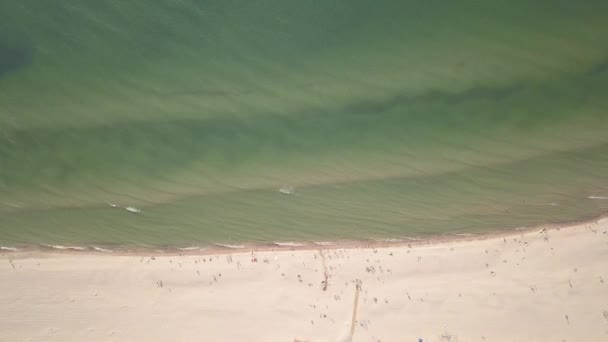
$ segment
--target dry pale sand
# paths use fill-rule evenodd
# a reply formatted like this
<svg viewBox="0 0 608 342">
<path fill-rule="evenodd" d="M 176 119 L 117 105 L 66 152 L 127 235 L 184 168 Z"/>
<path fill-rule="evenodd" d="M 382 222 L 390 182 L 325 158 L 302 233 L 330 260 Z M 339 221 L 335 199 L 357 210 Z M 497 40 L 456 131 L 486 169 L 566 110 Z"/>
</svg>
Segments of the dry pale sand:
<svg viewBox="0 0 608 342">
<path fill-rule="evenodd" d="M 352 341 L 487 341 L 608 341 L 608 218 L 596 222 L 545 231 L 536 230 L 510 236 L 471 241 L 455 241 L 416 246 L 385 247 L 376 249 L 340 249 L 297 251 L 253 252 L 257 262 L 253 262 L 251 253 L 190 256 L 108 256 L 103 255 L 8 253 L 3 255 L 0 266 L 0 341 L 348 341 L 351 328 L 357 280 L 361 282 Z M 325 271 L 328 276 L 327 290 L 323 289 Z"/>
</svg>

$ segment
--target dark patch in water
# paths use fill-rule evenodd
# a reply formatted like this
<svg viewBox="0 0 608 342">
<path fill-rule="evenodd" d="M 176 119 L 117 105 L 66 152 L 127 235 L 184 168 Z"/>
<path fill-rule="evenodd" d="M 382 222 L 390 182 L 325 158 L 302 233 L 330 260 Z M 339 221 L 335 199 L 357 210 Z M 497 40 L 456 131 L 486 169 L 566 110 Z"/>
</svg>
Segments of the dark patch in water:
<svg viewBox="0 0 608 342">
<path fill-rule="evenodd" d="M 590 75 L 604 74 L 604 73 L 608 72 L 608 60 L 606 60 L 599 63 L 597 64 L 592 67 L 587 74 Z"/>
<path fill-rule="evenodd" d="M 31 51 L 26 48 L 15 46 L 10 45 L 0 41 L 0 78 L 11 72 L 12 72 L 27 65 L 31 62 Z"/>
<path fill-rule="evenodd" d="M 508 99 L 509 97 L 517 95 L 521 91 L 525 90 L 525 86 L 520 84 L 498 87 L 473 87 L 463 91 L 451 93 L 443 91 L 439 91 L 435 90 L 420 94 L 413 95 L 409 94 L 398 95 L 386 100 L 377 102 L 373 101 L 356 102 L 344 108 L 345 111 L 352 112 L 384 112 L 404 104 L 440 103 L 454 105 L 477 99 L 480 100 L 492 100 L 496 101 Z"/>
</svg>

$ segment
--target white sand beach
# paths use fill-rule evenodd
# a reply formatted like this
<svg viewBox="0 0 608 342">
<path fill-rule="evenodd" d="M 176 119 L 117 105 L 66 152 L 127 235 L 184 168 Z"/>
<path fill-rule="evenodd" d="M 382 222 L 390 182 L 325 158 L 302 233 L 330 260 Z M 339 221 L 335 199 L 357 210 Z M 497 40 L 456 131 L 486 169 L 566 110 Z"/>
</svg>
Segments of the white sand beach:
<svg viewBox="0 0 608 342">
<path fill-rule="evenodd" d="M 51 253 L 31 252 L 4 252 L 0 265 L 0 341 L 415 341 L 608 341 L 608 219 L 558 229 L 537 229 L 467 241 L 448 241 L 408 246 L 287 251 L 237 251 L 232 254 L 171 256 L 151 255 L 107 255 L 78 252 Z M 355 297 L 357 280 L 362 285 L 355 308 Z M 353 327 L 353 310 L 357 314 Z"/>
</svg>

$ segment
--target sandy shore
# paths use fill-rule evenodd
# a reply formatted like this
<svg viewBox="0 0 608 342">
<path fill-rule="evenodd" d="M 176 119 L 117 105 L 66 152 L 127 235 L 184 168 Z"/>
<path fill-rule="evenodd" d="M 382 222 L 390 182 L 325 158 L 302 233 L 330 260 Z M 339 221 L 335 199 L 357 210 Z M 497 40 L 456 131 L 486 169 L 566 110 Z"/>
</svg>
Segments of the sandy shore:
<svg viewBox="0 0 608 342">
<path fill-rule="evenodd" d="M 264 251 L 209 255 L 160 256 L 65 254 L 32 252 L 3 254 L 0 268 L 0 341 L 349 341 L 353 330 L 352 341 L 475 341 L 608 341 L 608 218 L 595 222 L 548 230 L 533 230 L 478 240 L 438 242 L 426 245 L 339 249 L 282 251 Z"/>
</svg>

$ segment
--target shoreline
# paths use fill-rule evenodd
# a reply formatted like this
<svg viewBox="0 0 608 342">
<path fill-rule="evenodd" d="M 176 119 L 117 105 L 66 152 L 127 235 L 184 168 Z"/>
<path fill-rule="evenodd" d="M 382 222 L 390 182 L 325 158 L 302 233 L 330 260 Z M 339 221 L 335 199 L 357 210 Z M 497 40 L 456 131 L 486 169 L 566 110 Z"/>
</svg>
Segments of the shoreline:
<svg viewBox="0 0 608 342">
<path fill-rule="evenodd" d="M 571 228 L 586 224 L 596 224 L 608 219 L 608 211 L 592 218 L 556 223 L 548 223 L 535 225 L 527 227 L 507 228 L 483 232 L 459 233 L 445 233 L 392 238 L 348 240 L 307 241 L 282 241 L 259 243 L 249 243 L 245 242 L 232 244 L 222 243 L 210 243 L 206 245 L 181 247 L 120 247 L 114 248 L 102 245 L 57 245 L 43 244 L 19 246 L 0 246 L 0 255 L 23 256 L 56 255 L 95 255 L 118 256 L 138 256 L 143 255 L 166 256 L 173 256 L 225 254 L 234 254 L 254 251 L 259 252 L 300 251 L 394 247 L 432 245 L 447 243 L 488 240 L 494 238 L 504 238 L 542 230 L 557 230 Z"/>
<path fill-rule="evenodd" d="M 91 253 L 80 251 L 2 253 L 0 267 L 3 280 L 0 284 L 0 340 L 91 341 L 163 341 L 172 340 L 249 341 L 418 341 L 526 341 L 604 341 L 608 335 L 608 307 L 605 299 L 608 288 L 608 217 L 576 223 L 547 225 L 476 235 L 454 235 L 412 242 L 377 242 L 373 244 L 332 245 L 314 249 L 306 246 L 286 246 L 275 248 L 209 250 L 191 255 L 184 253 Z"/>
</svg>

